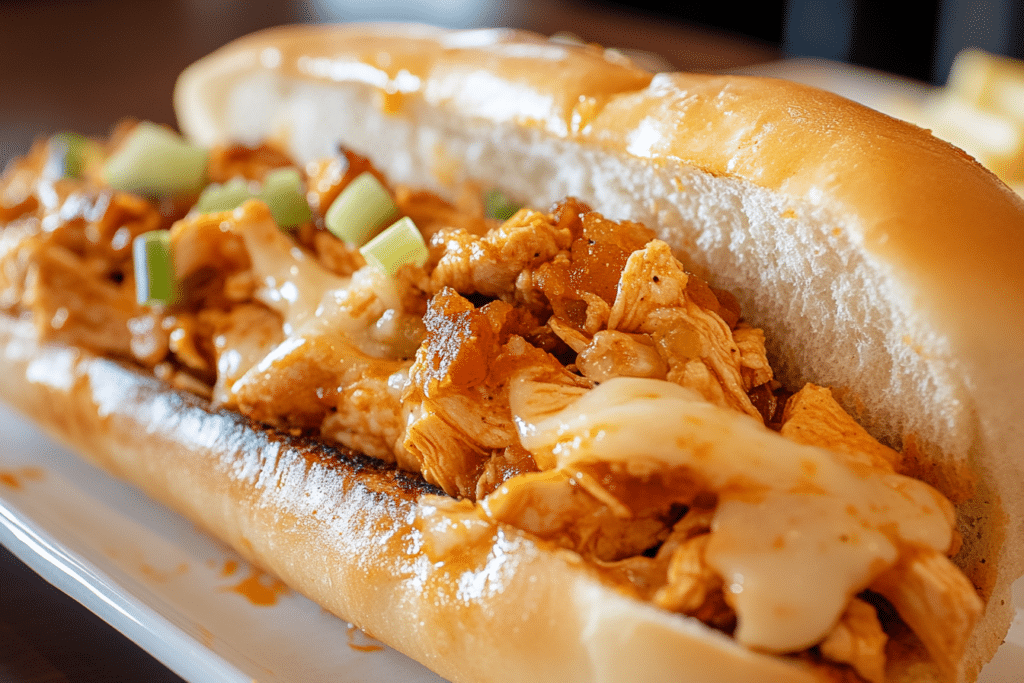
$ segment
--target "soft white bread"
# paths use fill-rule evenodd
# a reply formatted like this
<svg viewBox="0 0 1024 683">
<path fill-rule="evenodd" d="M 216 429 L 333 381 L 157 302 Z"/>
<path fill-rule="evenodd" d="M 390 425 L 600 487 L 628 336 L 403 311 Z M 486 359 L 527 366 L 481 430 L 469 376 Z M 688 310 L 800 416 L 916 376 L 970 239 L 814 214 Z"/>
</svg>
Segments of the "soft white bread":
<svg viewBox="0 0 1024 683">
<path fill-rule="evenodd" d="M 539 206 L 573 194 L 612 218 L 637 220 L 653 228 L 679 252 L 692 270 L 739 296 L 746 318 L 766 331 L 775 368 L 784 383 L 795 387 L 809 381 L 831 386 L 844 404 L 876 437 L 909 453 L 917 473 L 956 502 L 964 546 L 956 559 L 988 603 L 963 674 L 970 679 L 998 646 L 1010 620 L 1010 584 L 1024 569 L 1024 432 L 1020 386 L 1024 379 L 1024 209 L 1020 199 L 968 156 L 924 131 L 818 90 L 776 80 L 642 72 L 611 51 L 567 45 L 512 31 L 447 32 L 422 26 L 357 26 L 279 28 L 237 41 L 188 69 L 178 82 L 176 104 L 182 130 L 203 144 L 276 138 L 302 162 L 333 151 L 338 142 L 369 156 L 393 180 L 451 193 L 467 178 Z"/>
</svg>

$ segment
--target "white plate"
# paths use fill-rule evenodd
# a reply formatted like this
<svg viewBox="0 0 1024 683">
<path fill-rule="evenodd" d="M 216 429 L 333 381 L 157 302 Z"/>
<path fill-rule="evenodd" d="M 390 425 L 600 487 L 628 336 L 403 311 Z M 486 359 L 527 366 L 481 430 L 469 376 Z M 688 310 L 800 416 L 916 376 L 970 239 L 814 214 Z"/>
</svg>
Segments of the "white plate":
<svg viewBox="0 0 1024 683">
<path fill-rule="evenodd" d="M 275 583 L 181 518 L 154 503 L 134 489 L 110 478 L 39 434 L 34 428 L 4 408 L 0 412 L 0 542 L 48 581 L 69 594 L 187 680 L 196 682 L 259 683 L 333 680 L 338 683 L 443 683 L 442 679 L 416 663 L 374 641 L 295 593 L 274 594 Z M 1006 643 L 979 679 L 983 683 L 1018 683 L 1024 663 L 1024 590 L 1016 591 L 1017 616 Z M 269 597 L 274 604 L 260 605 L 260 597 Z"/>
</svg>

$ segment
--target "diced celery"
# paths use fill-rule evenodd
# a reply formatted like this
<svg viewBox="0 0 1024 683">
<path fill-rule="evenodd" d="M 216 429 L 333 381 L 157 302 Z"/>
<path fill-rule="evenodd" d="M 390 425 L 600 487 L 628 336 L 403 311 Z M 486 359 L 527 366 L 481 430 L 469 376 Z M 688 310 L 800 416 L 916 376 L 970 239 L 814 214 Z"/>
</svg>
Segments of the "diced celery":
<svg viewBox="0 0 1024 683">
<path fill-rule="evenodd" d="M 359 249 L 368 264 L 378 268 L 393 276 L 401 266 L 408 263 L 421 266 L 427 262 L 428 251 L 422 235 L 410 217 L 404 217 L 393 224 Z"/>
<path fill-rule="evenodd" d="M 351 246 L 360 246 L 366 243 L 380 227 L 392 220 L 399 211 L 389 192 L 371 172 L 364 172 L 352 180 L 330 206 L 325 215 L 325 225 L 336 236 Z"/>
<path fill-rule="evenodd" d="M 176 285 L 173 268 L 169 230 L 153 230 L 137 236 L 133 242 L 133 261 L 136 285 L 136 298 L 139 305 L 171 304 L 176 299 Z"/>
<path fill-rule="evenodd" d="M 104 174 L 107 183 L 115 189 L 152 196 L 189 194 L 201 190 L 205 180 L 205 171 L 208 154 L 207 150 L 191 144 L 169 129 L 151 122 L 141 122 L 136 126 L 106 163 Z"/>
<path fill-rule="evenodd" d="M 71 178 L 80 178 L 85 165 L 85 155 L 88 139 L 78 134 L 69 132 L 63 132 L 54 135 L 49 139 L 48 148 L 48 156 L 44 173 L 47 177 L 54 178 L 66 177 Z"/>
<path fill-rule="evenodd" d="M 200 213 L 209 213 L 232 210 L 238 207 L 246 200 L 255 196 L 251 190 L 248 182 L 243 178 L 238 177 L 222 184 L 212 183 L 205 188 L 195 204 L 195 210 Z"/>
<path fill-rule="evenodd" d="M 514 202 L 498 188 L 493 188 L 485 193 L 483 198 L 485 214 L 489 217 L 503 221 L 505 221 L 512 217 L 522 206 Z"/>
<path fill-rule="evenodd" d="M 235 178 L 223 184 L 211 184 L 204 189 L 194 208 L 200 213 L 209 213 L 234 209 L 250 198 L 256 198 L 267 204 L 278 226 L 282 228 L 291 228 L 311 219 L 311 212 L 305 198 L 303 184 L 298 170 L 290 166 L 270 171 L 258 187 L 242 178 Z"/>
<path fill-rule="evenodd" d="M 259 197 L 267 204 L 278 226 L 282 228 L 293 228 L 311 219 L 311 212 L 305 197 L 304 187 L 298 170 L 291 167 L 286 167 L 272 170 L 265 176 Z"/>
</svg>

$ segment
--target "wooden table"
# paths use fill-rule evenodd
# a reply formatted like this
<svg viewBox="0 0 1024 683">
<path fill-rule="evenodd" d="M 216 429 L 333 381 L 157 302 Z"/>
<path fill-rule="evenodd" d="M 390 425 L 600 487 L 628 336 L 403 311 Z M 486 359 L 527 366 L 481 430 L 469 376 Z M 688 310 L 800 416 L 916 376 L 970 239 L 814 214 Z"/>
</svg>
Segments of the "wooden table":
<svg viewBox="0 0 1024 683">
<path fill-rule="evenodd" d="M 246 3 L 229 0 L 170 0 L 45 2 L 24 0 L 0 3 L 0 165 L 27 150 L 34 137 L 64 129 L 104 135 L 119 118 L 130 116 L 173 124 L 170 96 L 176 74 L 186 65 L 230 39 L 266 26 L 314 19 L 310 3 L 275 0 L 255 0 Z M 182 680 L 71 599 L 42 580 L 0 546 L 0 680 L 40 683 L 110 681 L 159 683 Z M 510 25 L 551 33 L 568 29 L 588 41 L 649 51 L 677 68 L 709 72 L 764 61 L 778 56 L 774 47 L 583 3 L 556 0 L 551 2 L 507 2 L 502 17 Z"/>
</svg>

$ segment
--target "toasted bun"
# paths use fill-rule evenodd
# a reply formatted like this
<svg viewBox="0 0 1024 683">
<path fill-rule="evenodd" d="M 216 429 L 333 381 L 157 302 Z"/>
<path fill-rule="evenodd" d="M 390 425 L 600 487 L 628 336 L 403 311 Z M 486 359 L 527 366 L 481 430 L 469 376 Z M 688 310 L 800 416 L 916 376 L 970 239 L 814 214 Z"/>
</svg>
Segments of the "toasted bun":
<svg viewBox="0 0 1024 683">
<path fill-rule="evenodd" d="M 1024 207 L 1016 196 L 965 155 L 921 131 L 826 93 L 778 81 L 643 72 L 612 53 L 508 31 L 447 32 L 422 26 L 287 27 L 237 41 L 185 71 L 175 98 L 182 129 L 202 144 L 277 138 L 302 162 L 333 151 L 339 141 L 369 156 L 392 180 L 452 193 L 465 179 L 493 186 L 537 206 L 574 194 L 612 218 L 638 220 L 657 230 L 697 272 L 740 297 L 747 320 L 766 329 L 781 380 L 796 387 L 807 380 L 834 387 L 847 406 L 876 437 L 908 451 L 917 473 L 956 501 L 964 547 L 956 559 L 988 602 L 959 678 L 973 679 L 1004 637 L 1011 617 L 1009 585 L 1021 573 L 1024 550 L 1021 402 L 1018 385 L 1024 382 L 1024 282 L 1018 265 L 1024 254 Z M 454 681 L 813 681 L 824 675 L 796 660 L 759 655 L 691 619 L 668 614 L 614 592 L 574 555 L 479 520 L 462 531 L 465 551 L 433 563 L 413 519 L 430 517 L 429 487 L 359 456 L 275 434 L 230 413 L 218 412 L 114 363 L 79 351 L 39 346 L 23 327 L 7 319 L 0 328 L 5 367 L 0 394 L 68 444 L 192 519 L 300 591 Z M 895 640 L 890 680 L 927 681 L 938 676 L 910 640 Z"/>
</svg>

